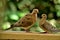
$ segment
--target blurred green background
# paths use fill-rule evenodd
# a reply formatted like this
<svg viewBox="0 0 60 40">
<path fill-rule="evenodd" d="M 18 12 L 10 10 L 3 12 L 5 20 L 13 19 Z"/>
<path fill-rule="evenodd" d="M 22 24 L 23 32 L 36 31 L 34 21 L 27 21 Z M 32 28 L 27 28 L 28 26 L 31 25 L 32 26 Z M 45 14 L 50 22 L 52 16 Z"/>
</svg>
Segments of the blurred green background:
<svg viewBox="0 0 60 40">
<path fill-rule="evenodd" d="M 33 9 L 37 8 L 38 10 L 39 8 L 39 13 L 37 14 L 39 19 L 40 17 L 41 19 L 41 16 L 44 12 L 46 14 L 48 18 L 47 19 L 49 22 L 50 23 L 55 27 L 58 27 L 56 28 L 60 29 L 60 0 L 7 0 L 5 1 L 6 5 L 3 7 L 6 8 L 4 12 L 6 13 L 2 15 L 5 15 L 4 20 L 4 24 L 3 22 L 2 28 L 3 30 L 10 27 L 10 25 L 16 22 L 21 18 L 27 14 L 27 13 L 31 13 Z M 40 27 L 39 29 L 38 21 L 34 24 L 36 25 L 32 25 L 35 26 L 30 29 L 32 32 L 39 32 L 43 31 Z M 16 31 L 21 31 L 21 28 L 14 28 L 11 30 Z M 4 4 L 1 4 L 1 2 L 2 0 L 0 2 L 0 6 Z M 3 0 L 3 1 L 4 1 L 5 0 Z M 3 2 L 2 1 L 2 3 L 3 3 Z M 36 29 L 36 27 L 37 27 L 37 28 Z"/>
</svg>

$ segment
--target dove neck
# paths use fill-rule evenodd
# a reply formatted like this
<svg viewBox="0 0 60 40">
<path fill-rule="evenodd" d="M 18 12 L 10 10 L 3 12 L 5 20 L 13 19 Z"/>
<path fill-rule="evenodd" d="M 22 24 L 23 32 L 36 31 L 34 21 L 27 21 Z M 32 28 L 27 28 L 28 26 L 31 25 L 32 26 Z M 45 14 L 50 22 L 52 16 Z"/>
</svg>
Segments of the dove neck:
<svg viewBox="0 0 60 40">
<path fill-rule="evenodd" d="M 46 20 L 45 16 L 44 18 L 43 16 L 42 20 Z"/>
<path fill-rule="evenodd" d="M 47 17 L 42 17 L 43 19 L 47 19 Z"/>
<path fill-rule="evenodd" d="M 32 13 L 33 16 L 37 16 L 37 13 Z"/>
<path fill-rule="evenodd" d="M 37 19 L 37 13 L 32 13 L 32 16 L 35 22 Z"/>
</svg>

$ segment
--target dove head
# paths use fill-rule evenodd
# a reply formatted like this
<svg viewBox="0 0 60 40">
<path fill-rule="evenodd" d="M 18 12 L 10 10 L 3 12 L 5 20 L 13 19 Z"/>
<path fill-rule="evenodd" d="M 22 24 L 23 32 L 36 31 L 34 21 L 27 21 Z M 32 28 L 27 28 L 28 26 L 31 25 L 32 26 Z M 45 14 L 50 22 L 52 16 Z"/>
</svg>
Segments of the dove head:
<svg viewBox="0 0 60 40">
<path fill-rule="evenodd" d="M 42 18 L 47 18 L 47 15 L 46 14 L 42 14 Z"/>
<path fill-rule="evenodd" d="M 39 13 L 38 9 L 33 9 L 32 13 L 35 14 Z"/>
</svg>

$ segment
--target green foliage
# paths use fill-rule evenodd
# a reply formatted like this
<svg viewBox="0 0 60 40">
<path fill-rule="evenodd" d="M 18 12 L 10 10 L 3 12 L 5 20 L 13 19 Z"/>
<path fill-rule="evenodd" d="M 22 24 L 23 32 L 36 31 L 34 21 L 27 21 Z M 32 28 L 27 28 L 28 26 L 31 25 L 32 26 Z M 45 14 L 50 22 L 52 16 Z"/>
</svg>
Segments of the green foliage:
<svg viewBox="0 0 60 40">
<path fill-rule="evenodd" d="M 12 20 L 18 20 L 19 18 L 16 14 L 12 14 L 8 16 L 10 17 L 9 18 Z"/>
<path fill-rule="evenodd" d="M 19 20 L 20 18 L 24 17 L 26 14 L 29 13 L 33 8 L 38 8 L 39 9 L 39 13 L 40 13 L 39 15 L 43 13 L 46 13 L 47 14 L 51 13 L 51 12 L 53 12 L 57 10 L 57 17 L 60 17 L 60 5 L 54 5 L 54 4 L 50 3 L 51 0 L 22 0 L 21 2 L 18 2 L 16 3 L 16 2 L 12 2 L 12 0 L 11 0 L 7 3 L 8 5 L 7 5 L 8 7 L 7 8 L 8 8 L 8 10 L 6 10 L 6 17 L 5 18 L 6 21 L 8 21 L 8 23 L 7 22 L 6 23 L 4 23 L 2 27 L 4 29 L 8 28 L 11 22 L 11 24 Z M 39 26 L 39 22 L 38 21 L 34 24 L 33 27 L 29 30 L 33 32 L 44 32 L 44 30 L 41 29 Z M 52 24 L 55 24 L 53 26 L 56 26 L 57 27 L 60 28 L 60 26 L 59 23 L 57 23 L 55 20 L 51 21 Z M 13 30 L 15 30 L 15 31 L 17 30 L 20 31 L 21 29 L 20 28 L 15 28 Z M 1 5 L 0 6 L 2 6 L 2 4 L 0 3 Z M 56 23 L 53 23 L 53 21 Z M 56 6 L 54 7 L 54 6 Z M 55 1 L 56 2 L 56 1 Z M 59 1 L 58 1 L 59 2 Z M 9 5 L 9 6 L 8 6 Z M 53 14 L 53 13 L 52 13 Z"/>
<path fill-rule="evenodd" d="M 9 28 L 11 24 L 9 22 L 5 22 L 2 27 L 3 30 Z"/>
<path fill-rule="evenodd" d="M 57 12 L 57 16 L 60 17 L 60 10 L 58 11 Z"/>
<path fill-rule="evenodd" d="M 43 32 L 45 31 L 41 29 L 39 25 L 39 21 L 37 21 L 32 27 L 30 30 L 32 32 Z"/>
</svg>

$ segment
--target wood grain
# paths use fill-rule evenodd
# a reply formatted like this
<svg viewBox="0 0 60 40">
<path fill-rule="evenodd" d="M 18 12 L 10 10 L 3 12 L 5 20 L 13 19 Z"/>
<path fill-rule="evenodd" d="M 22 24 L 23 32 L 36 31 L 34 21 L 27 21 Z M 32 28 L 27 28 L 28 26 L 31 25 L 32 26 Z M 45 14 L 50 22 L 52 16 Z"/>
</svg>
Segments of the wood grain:
<svg viewBox="0 0 60 40">
<path fill-rule="evenodd" d="M 1 32 L 0 33 L 0 39 L 4 39 L 9 40 L 7 39 L 14 40 L 60 40 L 60 34 L 44 34 L 32 33 L 21 32 L 17 31 L 18 32 L 14 31 L 3 31 Z"/>
</svg>

